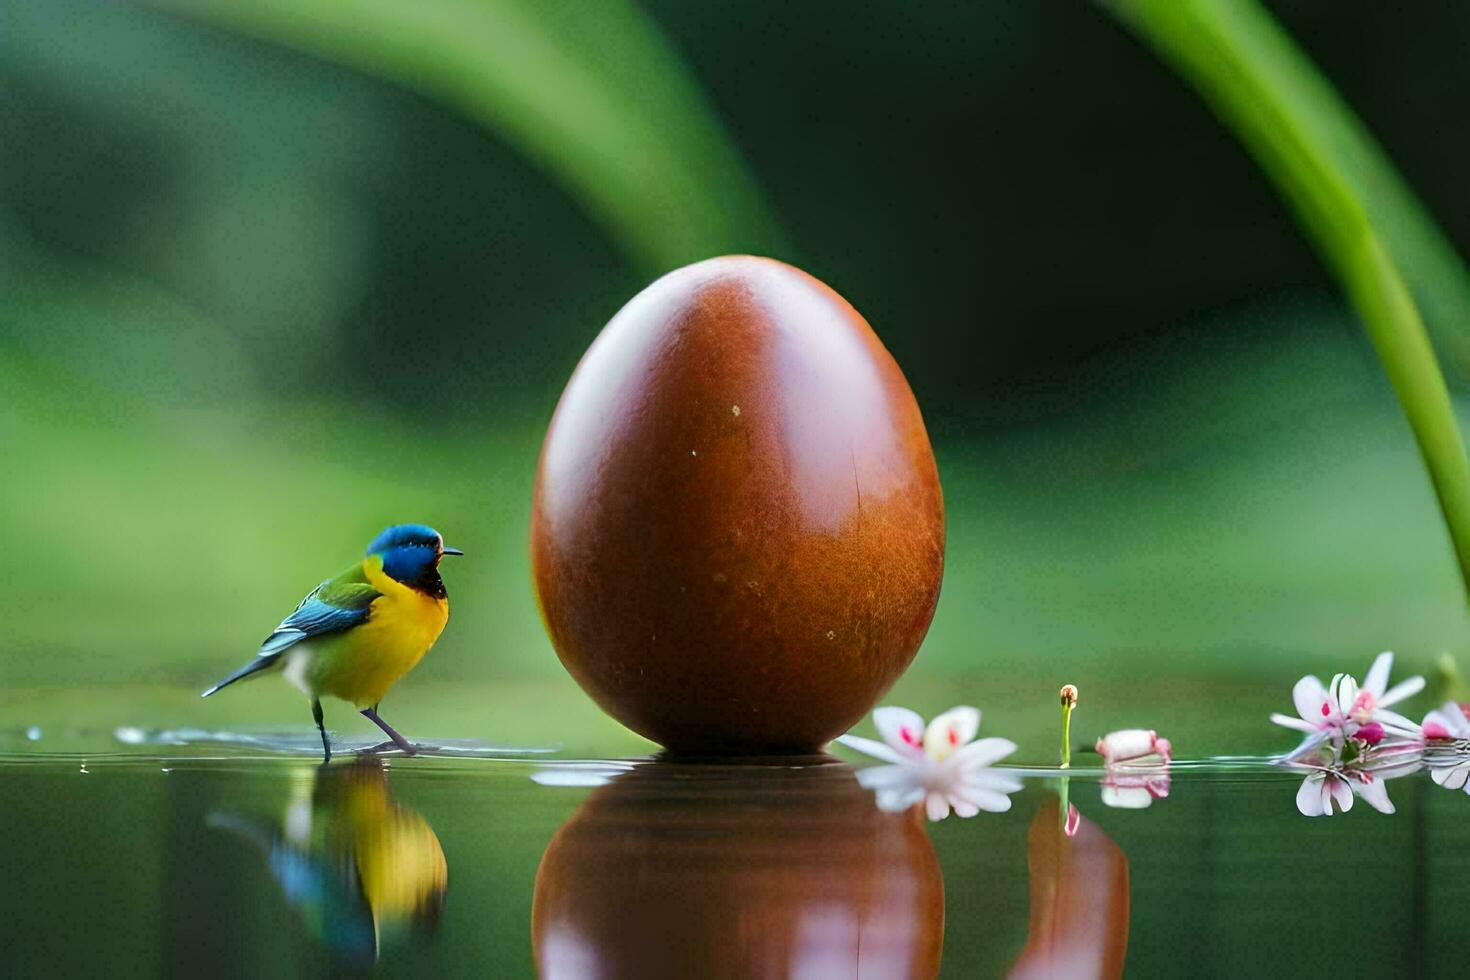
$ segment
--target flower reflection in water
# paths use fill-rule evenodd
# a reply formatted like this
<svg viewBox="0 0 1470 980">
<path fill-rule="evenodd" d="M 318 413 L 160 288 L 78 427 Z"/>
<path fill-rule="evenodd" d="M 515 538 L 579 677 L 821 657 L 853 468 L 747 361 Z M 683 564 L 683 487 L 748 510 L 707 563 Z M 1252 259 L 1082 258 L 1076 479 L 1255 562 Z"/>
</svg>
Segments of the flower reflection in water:
<svg viewBox="0 0 1470 980">
<path fill-rule="evenodd" d="M 1434 783 L 1452 790 L 1462 790 L 1470 795 L 1470 716 L 1465 705 L 1450 701 L 1425 716 L 1422 726 L 1422 736 L 1424 743 L 1424 759 Z"/>
<path fill-rule="evenodd" d="M 260 847 L 288 903 L 295 909 L 307 931 L 337 960 L 354 967 L 370 967 L 383 947 L 410 933 L 431 931 L 441 912 L 447 885 L 447 864 L 439 840 L 428 823 L 416 812 L 391 800 L 386 769 L 379 760 L 362 760 L 350 766 L 314 767 L 279 821 L 228 811 L 211 814 L 209 825 L 232 831 Z"/>
<path fill-rule="evenodd" d="M 972 817 L 981 811 L 1004 812 L 1012 806 L 1008 795 L 1022 789 L 1019 779 L 991 767 L 1015 751 L 1016 745 L 1007 739 L 993 737 L 976 740 L 982 714 L 974 707 L 960 706 L 941 714 L 926 725 L 920 715 L 908 709 L 890 706 L 877 709 L 872 716 L 883 742 L 850 735 L 840 736 L 838 743 L 890 764 L 861 770 L 857 776 L 863 786 L 875 791 L 879 808 L 889 812 L 901 812 L 922 803 L 930 820 L 943 820 L 952 810 L 961 817 Z"/>
<path fill-rule="evenodd" d="M 1296 798 L 1297 808 L 1305 816 L 1328 816 L 1350 810 L 1355 798 L 1361 798 L 1374 809 L 1385 814 L 1392 814 L 1396 811 L 1387 791 L 1387 780 L 1412 774 L 1424 766 L 1416 748 L 1406 747 L 1401 751 L 1385 756 L 1371 752 L 1351 761 L 1334 760 L 1329 752 L 1322 751 L 1322 761 L 1315 765 L 1308 761 L 1295 761 L 1288 763 L 1289 767 L 1307 772 Z"/>
<path fill-rule="evenodd" d="M 537 871 L 532 926 L 536 962 L 542 977 L 780 976 L 927 977 L 938 972 L 944 929 L 943 884 L 937 859 L 917 813 L 880 812 L 847 765 L 696 765 L 661 761 L 603 773 L 603 782 L 551 839 Z M 589 770 L 569 776 L 547 775 L 538 773 L 538 782 L 565 785 L 598 776 Z"/>
<path fill-rule="evenodd" d="M 1039 809 L 1027 834 L 1027 852 L 1030 881 L 1030 921 L 1027 944 L 1011 969 L 1012 978 L 1121 977 L 1127 947 L 1130 913 L 1129 868 L 1126 855 L 1099 827 L 1076 813 L 1067 823 L 1075 823 L 1075 830 L 1064 831 L 1060 823 L 1060 802 L 1054 799 Z"/>
</svg>

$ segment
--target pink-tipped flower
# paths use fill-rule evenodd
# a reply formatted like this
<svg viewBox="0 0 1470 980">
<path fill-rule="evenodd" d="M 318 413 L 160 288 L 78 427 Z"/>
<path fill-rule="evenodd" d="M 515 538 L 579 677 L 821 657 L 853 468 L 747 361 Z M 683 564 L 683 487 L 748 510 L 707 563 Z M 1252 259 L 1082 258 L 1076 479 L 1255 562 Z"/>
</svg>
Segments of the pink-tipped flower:
<svg viewBox="0 0 1470 980">
<path fill-rule="evenodd" d="M 1394 656 L 1392 652 L 1385 652 L 1376 657 L 1361 689 L 1352 675 L 1336 674 L 1328 686 L 1312 674 L 1301 678 L 1293 688 L 1293 700 L 1298 717 L 1273 712 L 1271 720 L 1280 725 L 1306 733 L 1307 739 L 1294 755 L 1330 739 L 1340 746 L 1344 739 L 1355 737 L 1366 726 L 1377 723 L 1384 734 L 1409 738 L 1418 737 L 1418 725 L 1388 708 L 1424 689 L 1423 676 L 1410 677 L 1389 689 L 1388 682 Z"/>
<path fill-rule="evenodd" d="M 1096 742 L 1095 749 L 1102 757 L 1107 768 L 1127 767 L 1132 768 L 1150 768 L 1167 767 L 1172 757 L 1172 747 L 1170 741 L 1158 737 L 1156 731 L 1139 729 L 1113 731 Z"/>
<path fill-rule="evenodd" d="M 879 808 L 889 812 L 902 812 L 922 802 L 929 820 L 945 819 L 951 810 L 962 817 L 975 816 L 979 811 L 1004 812 L 1011 807 L 1010 795 L 1023 787 L 1016 777 L 992 769 L 993 764 L 1015 751 L 1015 743 L 998 737 L 975 740 L 981 716 L 976 708 L 961 705 L 935 718 L 926 725 L 921 716 L 905 708 L 885 707 L 875 710 L 873 718 L 883 742 L 844 734 L 837 742 L 890 764 L 860 770 L 856 776 L 863 787 L 874 790 Z"/>
</svg>

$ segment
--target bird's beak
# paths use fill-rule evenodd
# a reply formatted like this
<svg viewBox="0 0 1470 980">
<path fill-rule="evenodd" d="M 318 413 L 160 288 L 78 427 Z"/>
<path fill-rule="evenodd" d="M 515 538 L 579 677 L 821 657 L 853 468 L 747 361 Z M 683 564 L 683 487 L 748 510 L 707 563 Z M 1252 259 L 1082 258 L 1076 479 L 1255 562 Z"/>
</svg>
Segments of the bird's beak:
<svg viewBox="0 0 1470 980">
<path fill-rule="evenodd" d="M 463 556 L 464 552 L 457 548 L 445 546 L 442 550 L 443 555 Z"/>
</svg>

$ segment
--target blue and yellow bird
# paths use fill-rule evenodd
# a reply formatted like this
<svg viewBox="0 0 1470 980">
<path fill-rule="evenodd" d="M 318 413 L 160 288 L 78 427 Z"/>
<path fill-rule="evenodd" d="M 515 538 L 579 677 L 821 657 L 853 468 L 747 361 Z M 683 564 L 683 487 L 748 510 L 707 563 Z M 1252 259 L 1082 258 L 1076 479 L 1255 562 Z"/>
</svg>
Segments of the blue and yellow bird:
<svg viewBox="0 0 1470 980">
<path fill-rule="evenodd" d="M 325 761 L 331 761 L 331 746 L 324 724 L 321 696 L 329 695 L 351 702 L 409 756 L 416 749 L 378 715 L 376 708 L 390 687 L 415 666 L 442 633 L 448 618 L 447 593 L 438 568 L 443 555 L 463 555 L 461 550 L 445 547 L 442 536 L 432 528 L 414 523 L 386 528 L 368 547 L 365 559 L 317 586 L 263 642 L 255 658 L 202 693 L 205 698 L 234 682 L 280 668 L 287 679 L 311 699 L 313 717 L 321 735 Z"/>
</svg>

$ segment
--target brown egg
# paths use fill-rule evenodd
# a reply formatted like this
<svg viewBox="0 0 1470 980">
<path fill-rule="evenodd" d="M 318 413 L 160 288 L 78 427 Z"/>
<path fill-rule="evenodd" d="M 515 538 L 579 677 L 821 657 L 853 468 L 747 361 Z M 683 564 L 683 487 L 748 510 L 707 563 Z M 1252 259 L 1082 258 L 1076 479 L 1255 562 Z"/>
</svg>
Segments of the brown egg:
<svg viewBox="0 0 1470 980">
<path fill-rule="evenodd" d="M 814 750 L 858 722 L 909 665 L 927 630 L 938 598 L 943 567 L 944 517 L 938 474 L 920 411 L 900 369 L 863 318 L 830 287 L 792 267 L 770 259 L 733 255 L 702 262 L 665 275 L 629 302 L 591 344 L 563 394 L 544 443 L 535 488 L 531 535 L 533 577 L 548 632 L 565 667 L 598 704 L 628 727 L 678 752 L 717 753 Z"/>
<path fill-rule="evenodd" d="M 538 975 L 549 980 L 566 977 L 933 977 L 939 973 L 944 933 L 944 891 L 940 868 L 918 812 L 883 814 L 846 766 L 753 769 L 661 764 L 638 768 L 593 793 L 552 839 L 537 871 L 531 931 Z"/>
</svg>

